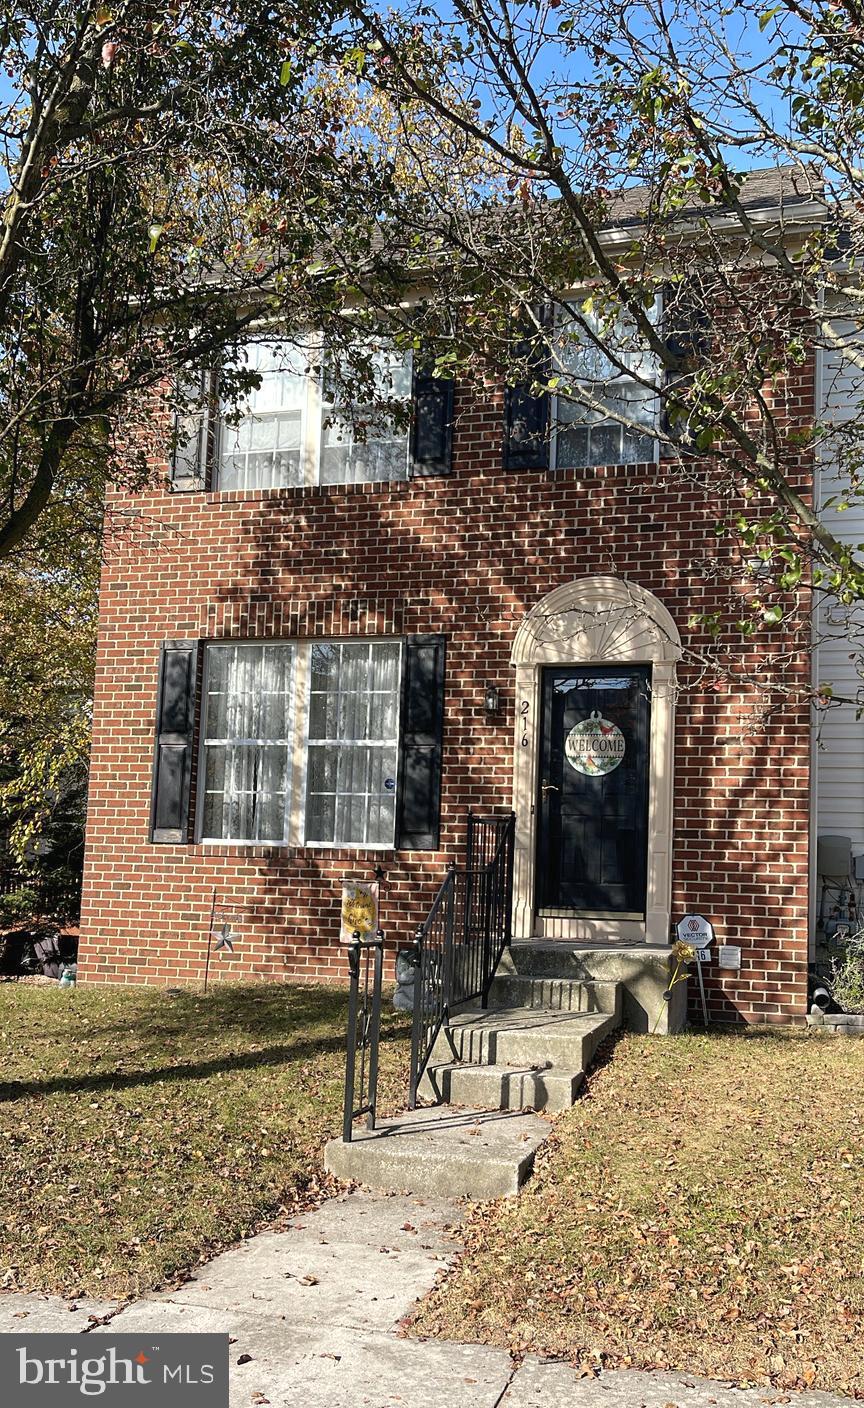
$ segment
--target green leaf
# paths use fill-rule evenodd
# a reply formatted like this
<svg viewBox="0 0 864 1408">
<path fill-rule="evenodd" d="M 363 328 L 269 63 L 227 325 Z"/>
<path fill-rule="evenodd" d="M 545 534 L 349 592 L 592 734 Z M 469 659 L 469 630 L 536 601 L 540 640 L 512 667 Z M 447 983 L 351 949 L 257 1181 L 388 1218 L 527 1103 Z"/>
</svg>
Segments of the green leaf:
<svg viewBox="0 0 864 1408">
<path fill-rule="evenodd" d="M 152 224 L 149 228 L 148 233 L 150 238 L 149 251 L 151 254 L 155 253 L 158 244 L 164 229 L 164 225 L 158 224 Z"/>
<path fill-rule="evenodd" d="M 289 84 L 292 73 L 292 64 L 290 59 L 286 59 L 281 66 L 279 84 L 284 88 Z"/>
<path fill-rule="evenodd" d="M 764 31 L 773 18 L 783 9 L 783 5 L 777 5 L 761 13 L 758 21 L 760 31 Z"/>
</svg>

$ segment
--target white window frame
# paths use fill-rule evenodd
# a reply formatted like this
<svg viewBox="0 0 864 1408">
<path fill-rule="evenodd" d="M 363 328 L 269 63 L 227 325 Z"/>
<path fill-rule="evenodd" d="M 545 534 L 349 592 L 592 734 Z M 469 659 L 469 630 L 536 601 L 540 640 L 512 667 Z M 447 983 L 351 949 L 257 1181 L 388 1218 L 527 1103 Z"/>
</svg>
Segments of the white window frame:
<svg viewBox="0 0 864 1408">
<path fill-rule="evenodd" d="M 549 463 L 551 472 L 557 471 L 559 425 L 558 409 L 559 397 L 553 392 L 550 405 L 551 426 Z M 658 464 L 660 455 L 660 442 L 656 434 L 653 438 L 653 455 L 649 460 L 617 461 L 611 462 L 613 466 L 624 466 L 645 463 Z M 577 304 L 589 296 L 591 290 L 587 288 L 569 290 L 561 299 L 562 304 Z M 582 464 L 561 466 L 562 471 L 577 474 L 581 472 L 592 473 L 602 466 L 586 463 Z M 653 308 L 649 312 L 650 319 L 659 327 L 662 316 L 662 298 L 658 291 Z M 661 406 L 659 391 L 659 379 L 662 372 L 659 367 L 656 372 L 658 391 L 654 430 L 659 429 Z M 623 384 L 634 381 L 632 376 L 620 374 L 606 385 L 613 385 L 619 382 Z M 621 422 L 609 419 L 595 422 L 598 427 L 604 424 L 617 425 L 624 432 Z M 570 378 L 576 384 L 586 378 Z M 562 428 L 567 429 L 571 423 L 565 421 Z M 558 369 L 553 367 L 553 375 L 559 375 Z"/>
<path fill-rule="evenodd" d="M 284 846 L 290 844 L 291 818 L 294 812 L 297 781 L 296 726 L 297 669 L 300 653 L 293 639 L 261 638 L 252 640 L 225 639 L 205 641 L 199 716 L 199 734 L 195 836 L 198 843 L 209 846 Z M 206 799 L 206 751 L 208 746 L 206 717 L 208 704 L 212 650 L 264 645 L 281 646 L 294 649 L 286 724 L 287 732 L 286 803 L 282 840 L 207 837 L 204 833 L 204 823 Z M 268 740 L 255 740 L 261 746 L 268 746 Z"/>
<path fill-rule="evenodd" d="M 215 433 L 213 437 L 213 461 L 211 473 L 214 492 L 248 495 L 265 492 L 284 492 L 299 488 L 314 482 L 314 470 L 311 465 L 309 450 L 310 432 L 310 415 L 314 414 L 314 408 L 312 394 L 315 377 L 307 374 L 304 378 L 304 394 L 301 399 L 300 414 L 300 482 L 296 485 L 271 485 L 261 489 L 246 487 L 223 487 L 221 483 L 223 450 L 226 434 L 235 427 L 227 427 L 222 412 L 222 398 L 217 384 Z M 306 355 L 310 359 L 316 354 L 312 344 L 289 343 L 300 356 Z M 278 338 L 261 337 L 260 344 L 274 344 L 280 342 Z"/>
<path fill-rule="evenodd" d="M 313 644 L 396 644 L 399 648 L 395 785 L 394 797 L 398 797 L 400 757 L 399 752 L 399 726 L 405 658 L 404 639 L 399 636 L 375 636 L 229 639 L 205 640 L 199 731 L 195 836 L 197 843 L 204 847 L 277 848 L 292 847 L 312 850 L 391 851 L 395 849 L 397 816 L 394 808 L 394 835 L 389 842 L 326 842 L 306 839 L 306 802 L 311 700 L 311 661 Z M 289 734 L 286 788 L 287 801 L 282 840 L 231 839 L 205 836 L 204 829 L 206 758 L 206 712 L 209 695 L 209 674 L 211 666 L 211 648 L 277 645 L 293 648 L 294 653 L 287 721 Z M 382 746 L 389 746 L 382 740 L 375 740 Z"/>
<path fill-rule="evenodd" d="M 399 732 L 401 700 L 401 690 L 405 661 L 404 641 L 399 637 L 333 637 L 309 640 L 304 656 L 305 679 L 302 684 L 304 701 L 302 739 L 302 805 L 298 804 L 300 813 L 301 827 L 299 844 L 307 848 L 335 850 L 346 849 L 391 851 L 395 846 L 396 813 L 394 807 L 394 834 L 392 842 L 329 842 L 307 839 L 306 826 L 307 779 L 310 741 L 314 746 L 327 744 L 328 740 L 310 739 L 309 729 L 311 716 L 311 668 L 312 646 L 316 644 L 357 644 L 396 643 L 399 647 L 399 658 L 397 692 L 397 718 L 395 782 L 394 797 L 398 798 L 400 757 L 399 752 Z M 369 746 L 390 746 L 382 740 L 374 740 Z M 297 688 L 302 687 L 298 678 Z M 359 743 L 363 740 L 350 740 Z"/>
<path fill-rule="evenodd" d="M 224 426 L 220 396 L 213 444 L 212 493 L 250 495 L 262 493 L 289 493 L 303 487 L 330 489 L 346 489 L 359 484 L 385 484 L 400 482 L 410 477 L 411 445 L 410 426 L 405 427 L 405 474 L 402 478 L 377 480 L 366 479 L 350 480 L 343 484 L 321 484 L 321 467 L 323 444 L 323 395 L 325 351 L 319 340 L 310 338 L 304 347 L 310 364 L 318 361 L 318 372 L 311 372 L 305 378 L 306 387 L 301 412 L 301 433 L 300 460 L 302 472 L 301 484 L 288 486 L 272 485 L 261 489 L 223 488 L 220 482 Z M 413 353 L 409 350 L 403 354 L 407 358 L 409 378 L 413 381 Z M 261 337 L 262 342 L 277 343 L 279 337 Z"/>
<path fill-rule="evenodd" d="M 411 443 L 410 426 L 406 424 L 405 433 L 405 475 L 400 479 L 372 480 L 350 480 L 343 484 L 323 484 L 321 478 L 321 467 L 324 445 L 323 418 L 324 403 L 323 392 L 326 350 L 321 349 L 319 354 L 321 359 L 319 374 L 315 379 L 315 418 L 314 430 L 310 432 L 310 437 L 314 442 L 314 471 L 312 483 L 320 488 L 349 488 L 351 484 L 366 483 L 387 483 L 402 482 L 410 477 Z M 413 387 L 413 352 L 409 350 L 404 354 L 408 362 L 408 378 Z M 409 408 L 411 398 L 409 393 Z"/>
</svg>

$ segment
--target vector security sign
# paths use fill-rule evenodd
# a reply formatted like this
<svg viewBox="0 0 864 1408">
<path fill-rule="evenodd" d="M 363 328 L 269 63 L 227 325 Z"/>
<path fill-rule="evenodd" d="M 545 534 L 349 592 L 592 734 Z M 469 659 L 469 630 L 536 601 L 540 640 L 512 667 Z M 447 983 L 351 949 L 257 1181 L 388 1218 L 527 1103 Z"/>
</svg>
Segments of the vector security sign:
<svg viewBox="0 0 864 1408">
<path fill-rule="evenodd" d="M 689 944 L 696 949 L 707 949 L 714 940 L 714 932 L 712 924 L 703 916 L 698 914 L 688 914 L 677 924 L 677 936 L 679 940 Z"/>
</svg>

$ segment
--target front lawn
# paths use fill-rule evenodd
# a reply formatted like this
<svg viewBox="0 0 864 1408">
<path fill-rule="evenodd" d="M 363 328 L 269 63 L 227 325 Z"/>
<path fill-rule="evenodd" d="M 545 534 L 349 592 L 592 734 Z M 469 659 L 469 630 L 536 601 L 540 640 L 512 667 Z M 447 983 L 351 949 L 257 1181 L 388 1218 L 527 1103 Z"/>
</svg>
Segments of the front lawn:
<svg viewBox="0 0 864 1408">
<path fill-rule="evenodd" d="M 810 1386 L 864 1396 L 862 1357 L 864 1310 L 864 1042 L 755 1032 L 674 1038 L 624 1037 L 589 1082 L 584 1099 L 560 1120 L 533 1179 L 517 1201 L 491 1205 L 473 1216 L 466 1257 L 419 1310 L 412 1333 L 483 1342 L 572 1359 L 590 1372 L 600 1365 L 668 1368 L 784 1388 Z"/>
<path fill-rule="evenodd" d="M 188 991 L 175 996 L 153 989 L 85 988 L 68 990 L 2 983 L 0 1003 L 0 1290 L 45 1290 L 72 1296 L 127 1297 L 166 1283 L 315 1191 L 325 1180 L 319 1154 L 325 1139 L 340 1130 L 347 1000 L 345 992 L 321 987 L 277 985 L 221 986 L 205 997 Z M 404 1105 L 407 1089 L 408 1023 L 384 1006 L 380 1097 L 398 1109 Z"/>
</svg>

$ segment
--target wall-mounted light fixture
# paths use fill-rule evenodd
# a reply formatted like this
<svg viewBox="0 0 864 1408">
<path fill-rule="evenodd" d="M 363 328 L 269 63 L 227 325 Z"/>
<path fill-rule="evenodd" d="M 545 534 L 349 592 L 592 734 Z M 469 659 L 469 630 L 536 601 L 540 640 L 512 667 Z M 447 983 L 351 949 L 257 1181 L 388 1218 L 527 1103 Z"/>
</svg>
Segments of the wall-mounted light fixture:
<svg viewBox="0 0 864 1408">
<path fill-rule="evenodd" d="M 496 686 L 490 684 L 486 686 L 484 694 L 484 709 L 487 716 L 491 716 L 498 713 L 500 704 L 499 691 Z"/>
</svg>

